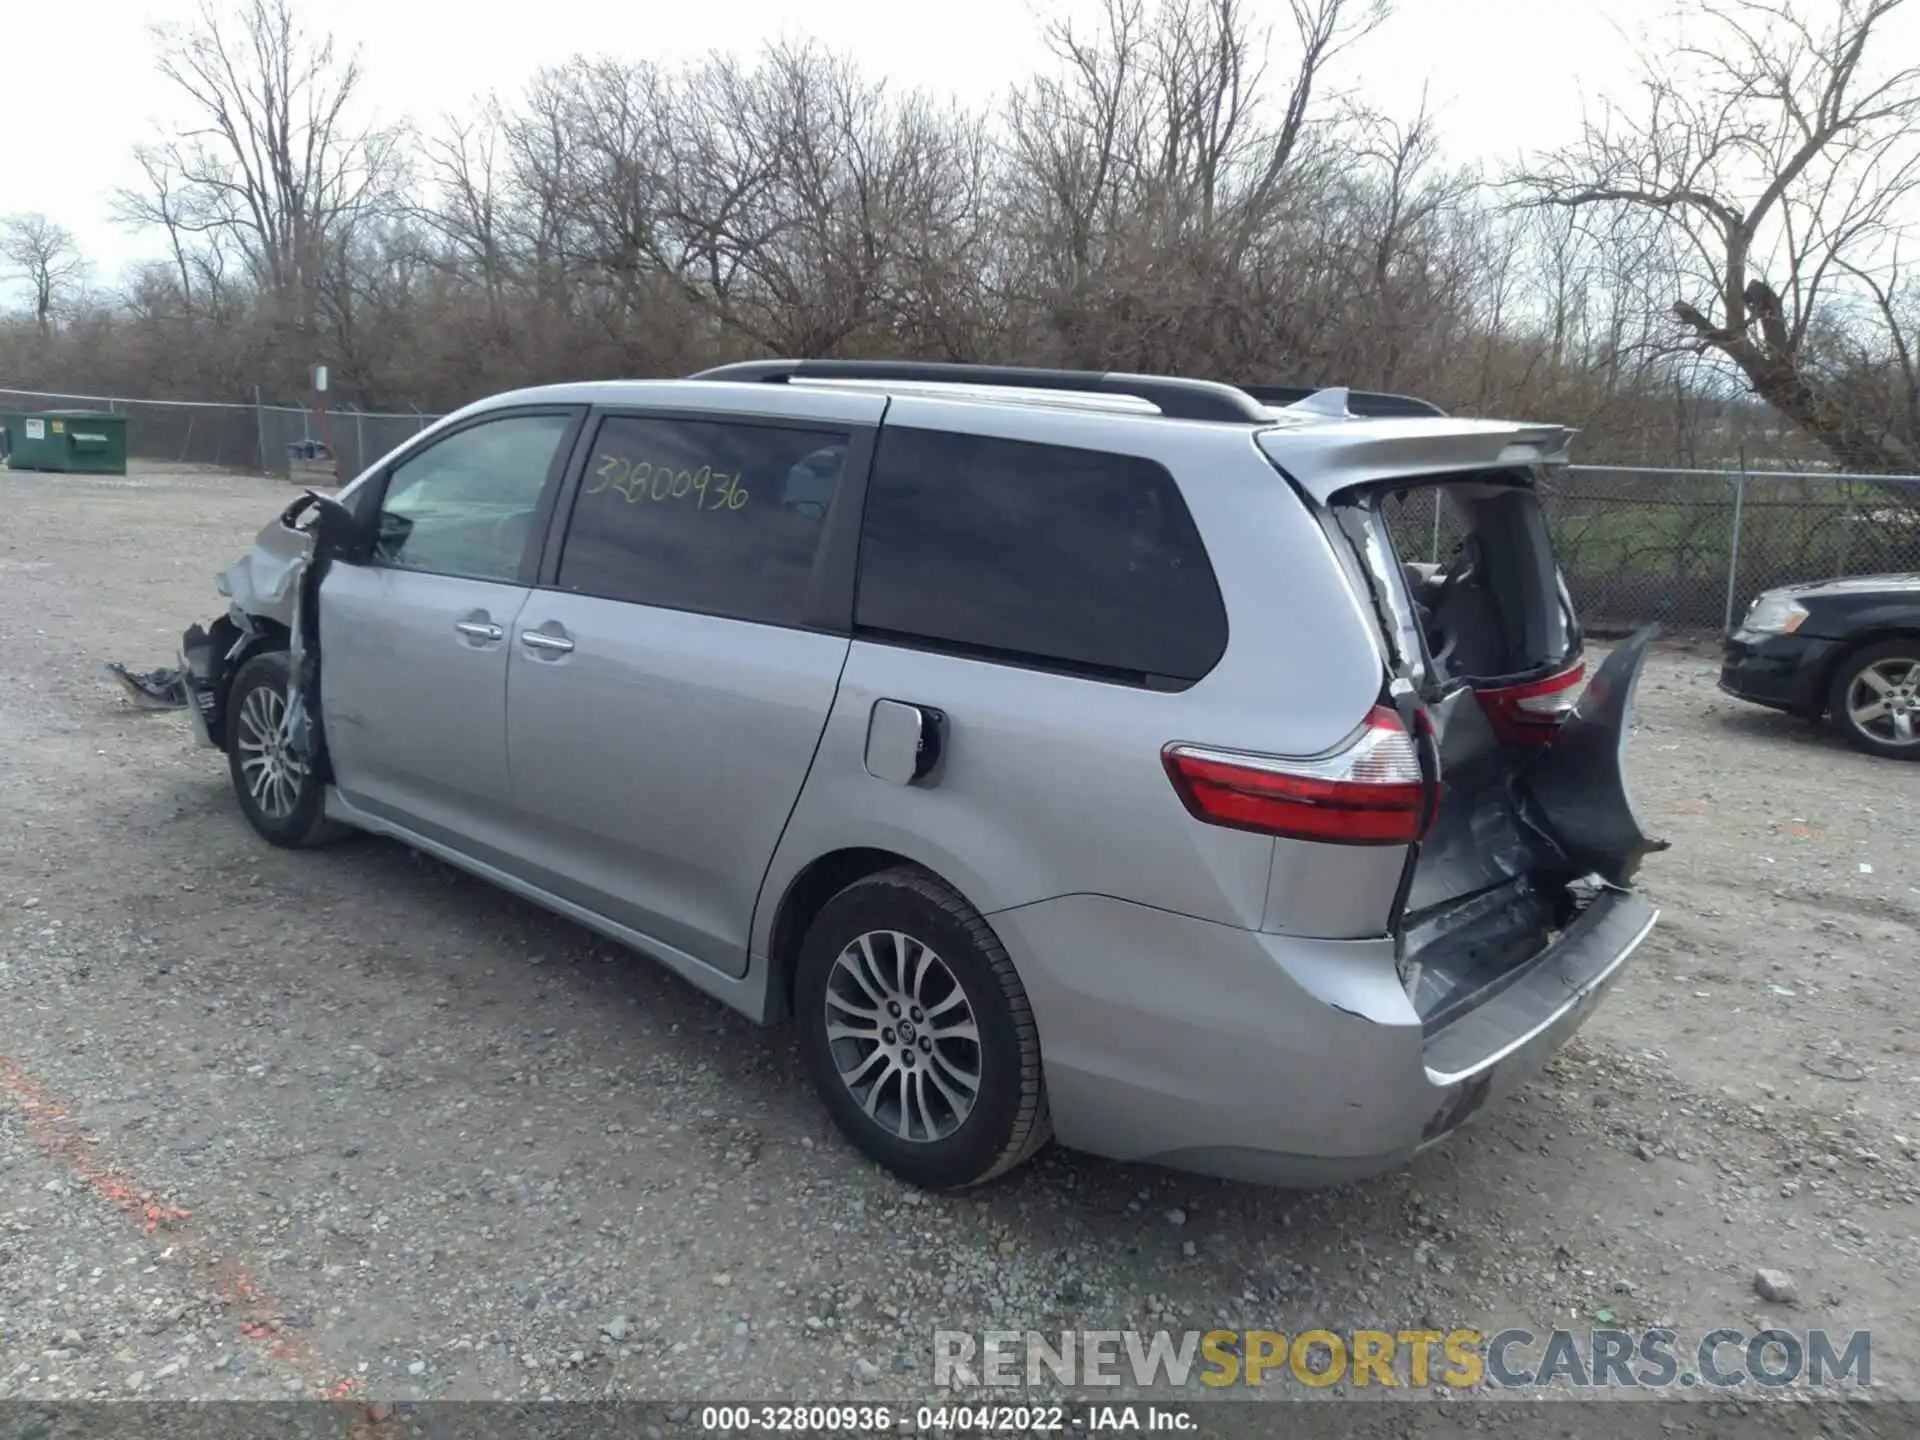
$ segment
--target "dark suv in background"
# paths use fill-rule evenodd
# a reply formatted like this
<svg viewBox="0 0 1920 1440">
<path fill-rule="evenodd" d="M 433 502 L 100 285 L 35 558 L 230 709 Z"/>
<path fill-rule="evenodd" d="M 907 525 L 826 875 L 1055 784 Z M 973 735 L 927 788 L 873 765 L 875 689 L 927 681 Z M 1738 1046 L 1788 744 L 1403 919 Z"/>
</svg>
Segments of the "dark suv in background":
<svg viewBox="0 0 1920 1440">
<path fill-rule="evenodd" d="M 1895 759 L 1920 760 L 1920 573 L 1853 577 L 1778 588 L 1761 593 L 1725 644 L 1720 689 L 1737 698 L 1816 720 L 1824 715 L 1851 745 L 1869 754 Z"/>
</svg>

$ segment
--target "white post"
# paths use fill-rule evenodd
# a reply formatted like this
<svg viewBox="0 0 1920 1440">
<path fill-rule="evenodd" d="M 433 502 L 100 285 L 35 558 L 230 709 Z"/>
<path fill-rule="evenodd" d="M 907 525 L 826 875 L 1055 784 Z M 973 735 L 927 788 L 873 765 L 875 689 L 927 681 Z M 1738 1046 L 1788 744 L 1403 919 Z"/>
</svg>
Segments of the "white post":
<svg viewBox="0 0 1920 1440">
<path fill-rule="evenodd" d="M 256 421 L 256 431 L 259 468 L 263 474 L 273 474 L 267 452 L 265 427 L 260 388 L 257 384 L 254 388 L 254 405 Z"/>
<path fill-rule="evenodd" d="M 1729 567 L 1727 581 L 1723 633 L 1730 633 L 1733 628 L 1745 489 L 1747 478 L 1744 468 L 1735 475 L 1735 493 Z"/>
</svg>

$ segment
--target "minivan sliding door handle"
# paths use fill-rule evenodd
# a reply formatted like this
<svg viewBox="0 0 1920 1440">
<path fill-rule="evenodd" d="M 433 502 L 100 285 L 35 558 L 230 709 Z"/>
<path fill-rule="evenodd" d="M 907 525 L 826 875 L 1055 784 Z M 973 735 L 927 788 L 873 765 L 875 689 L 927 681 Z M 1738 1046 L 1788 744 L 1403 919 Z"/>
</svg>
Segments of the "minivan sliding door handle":
<svg viewBox="0 0 1920 1440">
<path fill-rule="evenodd" d="M 572 640 L 563 636 L 537 630 L 523 631 L 520 638 L 525 646 L 537 650 L 564 653 L 573 651 L 575 646 Z"/>
</svg>

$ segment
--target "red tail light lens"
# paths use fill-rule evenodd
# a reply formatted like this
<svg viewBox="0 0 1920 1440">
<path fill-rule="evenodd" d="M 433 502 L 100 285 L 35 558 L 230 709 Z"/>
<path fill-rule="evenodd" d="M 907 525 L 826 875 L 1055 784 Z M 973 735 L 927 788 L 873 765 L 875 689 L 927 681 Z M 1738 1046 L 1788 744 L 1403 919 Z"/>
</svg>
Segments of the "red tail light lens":
<svg viewBox="0 0 1920 1440">
<path fill-rule="evenodd" d="M 1583 661 L 1562 672 L 1542 680 L 1515 686 L 1478 690 L 1478 699 L 1497 736 L 1505 743 L 1526 746 L 1544 746 L 1552 743 L 1565 719 L 1573 712 L 1577 699 L 1575 692 L 1586 673 Z"/>
<path fill-rule="evenodd" d="M 1431 817 L 1428 788 L 1414 743 L 1393 710 L 1376 706 L 1355 741 L 1337 755 L 1311 761 L 1177 745 L 1163 752 L 1167 771 L 1187 810 L 1203 822 L 1281 837 L 1351 845 L 1411 844 L 1421 838 Z"/>
</svg>

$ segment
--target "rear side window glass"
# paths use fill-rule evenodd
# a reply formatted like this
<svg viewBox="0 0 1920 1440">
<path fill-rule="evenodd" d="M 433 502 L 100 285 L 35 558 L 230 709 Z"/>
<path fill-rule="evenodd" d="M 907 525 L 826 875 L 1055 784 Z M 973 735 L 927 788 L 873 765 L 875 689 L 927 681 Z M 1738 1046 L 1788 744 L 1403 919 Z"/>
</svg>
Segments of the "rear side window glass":
<svg viewBox="0 0 1920 1440">
<path fill-rule="evenodd" d="M 930 431 L 884 428 L 864 513 L 855 625 L 871 633 L 1087 675 L 1142 683 L 1191 682 L 1204 676 L 1222 656 L 1228 631 L 1225 610 L 1205 549 L 1171 474 L 1151 460 L 1096 451 Z"/>
<path fill-rule="evenodd" d="M 623 601 L 777 624 L 800 624 L 829 512 L 837 499 L 849 444 L 847 434 L 739 423 L 613 416 L 602 422 L 581 479 L 563 548 L 557 580 L 558 588 Z"/>
</svg>

